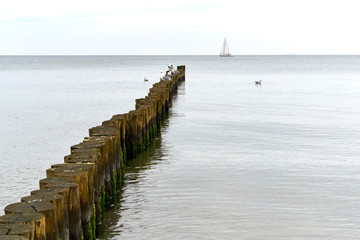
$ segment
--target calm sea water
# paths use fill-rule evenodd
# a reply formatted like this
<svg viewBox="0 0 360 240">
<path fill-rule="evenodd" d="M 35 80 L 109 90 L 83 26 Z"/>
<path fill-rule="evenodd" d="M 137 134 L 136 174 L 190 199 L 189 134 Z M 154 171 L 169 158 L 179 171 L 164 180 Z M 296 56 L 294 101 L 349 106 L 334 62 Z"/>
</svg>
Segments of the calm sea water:
<svg viewBox="0 0 360 240">
<path fill-rule="evenodd" d="M 173 101 L 169 119 L 165 122 L 161 133 L 148 150 L 128 164 L 124 186 L 119 194 L 119 202 L 107 213 L 103 223 L 100 239 L 318 239 L 358 239 L 360 232 L 360 56 L 236 56 L 232 58 L 222 58 L 215 56 L 144 56 L 20 57 L 0 57 L 0 176 L 1 208 L 38 188 L 38 180 L 45 177 L 45 171 L 51 164 L 62 162 L 70 147 L 88 135 L 87 130 L 116 114 L 126 112 L 134 108 L 134 100 L 146 95 L 152 83 L 158 80 L 159 72 L 166 69 L 167 64 L 186 65 L 186 82 L 181 85 Z M 262 86 L 255 86 L 253 81 L 262 79 Z M 150 82 L 142 82 L 145 76 L 149 78 Z"/>
</svg>

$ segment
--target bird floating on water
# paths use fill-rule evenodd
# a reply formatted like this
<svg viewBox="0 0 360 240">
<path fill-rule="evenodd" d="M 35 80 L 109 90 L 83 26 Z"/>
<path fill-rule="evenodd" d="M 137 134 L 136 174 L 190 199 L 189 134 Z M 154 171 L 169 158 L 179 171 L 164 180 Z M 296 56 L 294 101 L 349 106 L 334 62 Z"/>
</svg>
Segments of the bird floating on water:
<svg viewBox="0 0 360 240">
<path fill-rule="evenodd" d="M 258 80 L 260 81 L 255 81 L 255 85 L 261 85 L 262 81 L 263 80 Z"/>
<path fill-rule="evenodd" d="M 144 79 L 145 82 L 148 81 L 148 80 L 145 76 Z"/>
</svg>

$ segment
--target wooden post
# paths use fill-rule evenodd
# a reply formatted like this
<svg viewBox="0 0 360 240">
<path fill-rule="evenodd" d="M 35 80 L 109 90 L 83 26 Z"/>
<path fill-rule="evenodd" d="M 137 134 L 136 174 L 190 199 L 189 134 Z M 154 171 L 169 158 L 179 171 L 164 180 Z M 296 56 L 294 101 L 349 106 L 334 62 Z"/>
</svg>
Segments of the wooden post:
<svg viewBox="0 0 360 240">
<path fill-rule="evenodd" d="M 57 226 L 60 239 L 66 239 L 68 236 L 68 229 L 66 226 L 65 222 L 66 222 L 64 214 L 65 210 L 64 207 L 64 203 L 63 196 L 60 195 L 55 193 L 49 193 L 47 194 L 38 195 L 34 195 L 23 197 L 21 198 L 21 202 L 26 202 L 30 203 L 35 202 L 40 202 L 45 201 L 50 203 L 54 205 L 55 209 L 56 218 L 57 222 Z"/>
<path fill-rule="evenodd" d="M 70 239 L 80 240 L 82 235 L 81 214 L 79 186 L 72 178 L 55 177 L 53 178 L 48 178 L 40 180 L 39 185 L 40 183 L 40 191 L 50 189 L 56 191 L 58 188 L 59 190 L 66 189 L 66 199 L 68 199 L 67 206 L 68 204 L 68 213 L 69 229 L 69 233 Z"/>
<path fill-rule="evenodd" d="M 33 232 L 33 227 L 32 225 L 24 224 L 0 224 L 0 239 L 3 239 L 3 236 L 7 236 L 14 235 L 26 237 L 26 239 L 32 240 L 34 239 Z"/>
<path fill-rule="evenodd" d="M 16 213 L 41 213 L 45 215 L 45 221 L 46 239 L 54 239 L 54 240 L 59 238 L 57 223 L 57 220 L 54 205 L 48 202 L 42 201 L 38 201 L 40 202 L 29 202 L 23 203 L 25 202 L 15 203 L 11 204 L 5 207 L 5 214 Z"/>
<path fill-rule="evenodd" d="M 26 224 L 32 226 L 33 231 L 32 235 L 34 236 L 34 240 L 45 240 L 46 238 L 45 219 L 45 215 L 41 213 L 13 213 L 2 216 L 0 216 L 0 224 Z"/>
</svg>

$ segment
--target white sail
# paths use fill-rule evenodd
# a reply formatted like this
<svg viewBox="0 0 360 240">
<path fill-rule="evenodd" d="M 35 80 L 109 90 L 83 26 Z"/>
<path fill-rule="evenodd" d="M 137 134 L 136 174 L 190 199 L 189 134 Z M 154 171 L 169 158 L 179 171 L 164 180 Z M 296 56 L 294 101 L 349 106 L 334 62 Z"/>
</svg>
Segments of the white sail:
<svg viewBox="0 0 360 240">
<path fill-rule="evenodd" d="M 223 57 L 230 57 L 231 55 L 228 49 L 228 45 L 227 44 L 226 39 L 225 37 L 224 41 L 221 51 L 220 56 Z"/>
</svg>

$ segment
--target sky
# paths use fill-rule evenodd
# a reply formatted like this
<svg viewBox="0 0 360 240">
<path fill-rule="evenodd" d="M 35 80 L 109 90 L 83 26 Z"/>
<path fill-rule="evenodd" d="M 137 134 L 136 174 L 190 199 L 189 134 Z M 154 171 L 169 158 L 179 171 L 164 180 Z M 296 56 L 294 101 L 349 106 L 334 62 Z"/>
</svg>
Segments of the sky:
<svg viewBox="0 0 360 240">
<path fill-rule="evenodd" d="M 0 6 L 0 55 L 216 55 L 220 53 L 223 40 L 226 36 L 230 52 L 234 55 L 308 54 L 360 54 L 360 0 L 218 0 L 184 0 L 178 1 L 150 0 L 64 0 L 60 1 L 38 0 L 12 0 L 2 2 Z"/>
</svg>

